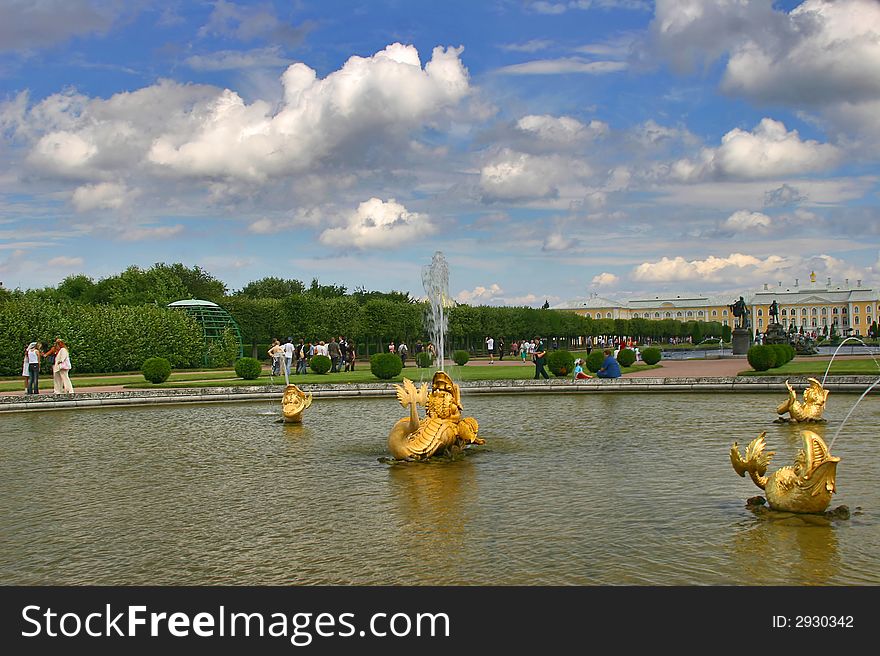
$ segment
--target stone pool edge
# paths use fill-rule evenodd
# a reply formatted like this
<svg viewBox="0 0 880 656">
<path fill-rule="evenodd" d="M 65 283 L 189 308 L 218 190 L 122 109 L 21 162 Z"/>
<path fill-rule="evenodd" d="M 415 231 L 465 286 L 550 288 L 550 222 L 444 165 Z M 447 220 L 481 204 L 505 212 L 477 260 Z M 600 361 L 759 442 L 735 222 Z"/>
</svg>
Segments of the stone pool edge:
<svg viewBox="0 0 880 656">
<path fill-rule="evenodd" d="M 785 380 L 789 381 L 795 389 L 801 390 L 808 385 L 807 376 L 785 378 L 781 376 L 737 377 L 690 377 L 595 379 L 576 381 L 571 379 L 488 381 L 469 381 L 459 383 L 463 394 L 577 393 L 630 392 L 701 392 L 724 391 L 747 392 L 785 392 Z M 0 396 L 0 413 L 11 412 L 140 405 L 255 401 L 264 400 L 280 400 L 284 385 L 196 388 L 165 388 L 157 390 L 132 390 L 108 392 L 83 392 L 72 394 L 29 396 Z M 362 383 L 354 384 L 301 385 L 301 389 L 312 393 L 315 398 L 350 398 L 395 397 L 394 383 Z M 872 376 L 830 376 L 824 386 L 832 392 L 862 393 L 878 379 Z"/>
</svg>

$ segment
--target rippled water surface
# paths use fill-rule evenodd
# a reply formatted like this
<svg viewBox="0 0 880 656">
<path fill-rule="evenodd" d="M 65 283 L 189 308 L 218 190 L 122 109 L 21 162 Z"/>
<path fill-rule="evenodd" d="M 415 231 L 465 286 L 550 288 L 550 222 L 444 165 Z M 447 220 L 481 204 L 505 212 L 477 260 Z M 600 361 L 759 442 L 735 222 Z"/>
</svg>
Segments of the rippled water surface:
<svg viewBox="0 0 880 656">
<path fill-rule="evenodd" d="M 274 423 L 281 404 L 267 402 L 24 413 L 0 416 L 0 519 L 0 582 L 7 584 L 644 584 L 674 585 L 880 584 L 879 399 L 866 397 L 849 419 L 833 449 L 839 458 L 837 504 L 863 509 L 849 520 L 801 526 L 759 518 L 744 508 L 744 499 L 762 492 L 731 469 L 727 452 L 734 439 L 742 446 L 766 429 L 769 448 L 777 452 L 770 469 L 792 463 L 800 444 L 796 428 L 772 423 L 777 394 L 587 394 L 464 397 L 465 412 L 477 418 L 487 443 L 456 462 L 381 464 L 388 429 L 404 412 L 393 399 L 316 400 L 301 426 Z M 829 442 L 858 395 L 832 393 L 826 413 L 829 423 L 816 429 Z"/>
</svg>

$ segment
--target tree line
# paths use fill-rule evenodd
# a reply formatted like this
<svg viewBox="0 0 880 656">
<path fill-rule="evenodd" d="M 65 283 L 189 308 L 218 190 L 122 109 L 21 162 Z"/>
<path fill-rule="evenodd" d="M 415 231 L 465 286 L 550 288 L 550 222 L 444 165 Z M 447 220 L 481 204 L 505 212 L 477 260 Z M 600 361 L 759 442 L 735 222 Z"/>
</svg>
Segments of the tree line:
<svg viewBox="0 0 880 656">
<path fill-rule="evenodd" d="M 299 280 L 265 277 L 230 293 L 224 283 L 199 267 L 158 263 L 146 270 L 133 266 L 120 273 L 96 281 L 84 275 L 69 276 L 55 287 L 24 291 L 15 289 L 0 296 L 0 328 L 9 327 L 1 344 L 0 371 L 9 376 L 21 364 L 18 352 L 31 339 L 65 333 L 75 348 L 81 346 L 69 335 L 78 334 L 82 343 L 99 342 L 109 333 L 118 344 L 129 339 L 144 346 L 124 355 L 124 348 L 114 348 L 118 356 L 86 358 L 79 372 L 139 369 L 138 359 L 169 353 L 176 366 L 199 366 L 195 351 L 202 346 L 193 320 L 165 307 L 169 302 L 191 298 L 213 301 L 228 311 L 239 326 L 245 349 L 261 359 L 273 338 L 319 340 L 341 335 L 355 341 L 360 356 L 386 350 L 388 342 L 404 340 L 411 346 L 417 339 L 428 340 L 425 324 L 427 305 L 403 291 L 369 291 L 362 287 L 349 291 L 345 286 L 324 285 L 314 278 L 308 286 Z M 695 344 L 708 337 L 722 337 L 723 329 L 719 322 L 682 322 L 672 319 L 598 319 L 542 308 L 455 305 L 449 309 L 448 348 L 480 352 L 486 336 L 503 339 L 509 348 L 512 341 L 537 336 L 560 340 L 560 346 L 578 347 L 586 336 L 630 336 L 640 341 L 690 338 Z M 183 351 L 169 343 L 178 340 L 189 342 Z M 95 330 L 77 329 L 77 322 L 91 325 Z M 159 319 L 167 313 L 178 315 L 173 319 Z M 147 333 L 153 335 L 153 341 L 144 341 Z M 149 319 L 137 320 L 138 312 Z"/>
</svg>

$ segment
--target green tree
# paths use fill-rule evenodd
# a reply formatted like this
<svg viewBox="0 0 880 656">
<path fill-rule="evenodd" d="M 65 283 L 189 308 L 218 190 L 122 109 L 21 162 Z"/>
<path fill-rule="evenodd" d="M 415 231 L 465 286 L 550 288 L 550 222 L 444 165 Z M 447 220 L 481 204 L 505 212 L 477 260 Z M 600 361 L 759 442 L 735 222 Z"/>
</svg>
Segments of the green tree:
<svg viewBox="0 0 880 656">
<path fill-rule="evenodd" d="M 347 289 L 345 286 L 327 285 L 321 285 L 317 278 L 313 278 L 309 287 L 306 293 L 321 298 L 334 298 L 346 295 Z"/>
<path fill-rule="evenodd" d="M 189 268 L 180 263 L 168 265 L 164 263 L 156 263 L 149 272 L 157 273 L 161 271 L 177 278 L 181 282 L 187 293 L 187 298 L 192 298 L 211 301 L 219 304 L 227 292 L 226 284 L 198 266 Z"/>
<path fill-rule="evenodd" d="M 275 277 L 265 277 L 255 281 L 251 282 L 246 285 L 240 290 L 235 292 L 234 296 L 240 296 L 253 299 L 283 299 L 290 296 L 303 294 L 306 290 L 304 285 L 301 281 L 293 279 L 283 279 Z"/>
</svg>

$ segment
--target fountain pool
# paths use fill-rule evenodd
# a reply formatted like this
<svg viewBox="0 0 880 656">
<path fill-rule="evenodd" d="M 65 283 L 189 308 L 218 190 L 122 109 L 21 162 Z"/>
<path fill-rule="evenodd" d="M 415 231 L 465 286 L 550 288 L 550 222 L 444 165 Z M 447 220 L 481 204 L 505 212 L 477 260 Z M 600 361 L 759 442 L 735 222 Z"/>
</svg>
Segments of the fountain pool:
<svg viewBox="0 0 880 656">
<path fill-rule="evenodd" d="M 760 491 L 732 471 L 727 453 L 733 440 L 745 444 L 766 429 L 769 448 L 777 452 L 771 467 L 791 463 L 800 443 L 796 426 L 774 424 L 776 400 L 764 394 L 680 394 L 612 394 L 594 395 L 472 395 L 462 399 L 468 414 L 478 417 L 485 445 L 456 461 L 383 465 L 388 427 L 403 415 L 395 399 L 316 400 L 300 425 L 275 423 L 264 402 L 23 413 L 3 416 L 1 428 L 0 493 L 3 497 L 0 578 L 3 584 L 212 585 L 216 584 L 759 585 L 825 585 L 880 584 L 880 462 L 877 457 L 880 399 L 869 395 L 851 415 L 833 453 L 841 458 L 832 508 L 845 503 L 856 513 L 847 521 L 769 521 L 746 510 L 744 500 Z M 851 395 L 833 395 L 825 412 L 829 424 L 810 427 L 829 440 L 856 398 Z"/>
</svg>

